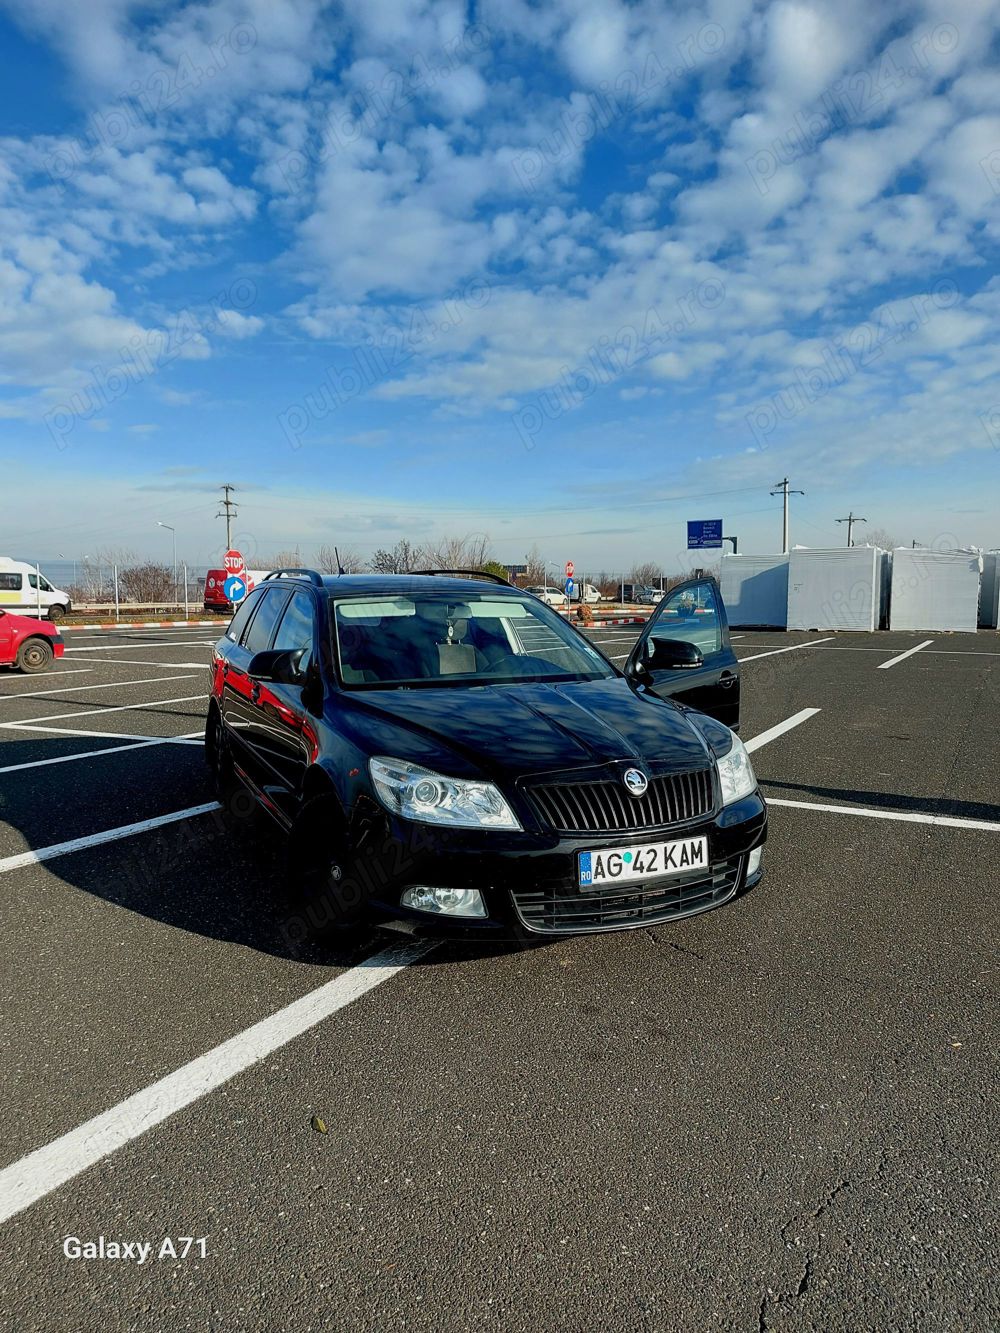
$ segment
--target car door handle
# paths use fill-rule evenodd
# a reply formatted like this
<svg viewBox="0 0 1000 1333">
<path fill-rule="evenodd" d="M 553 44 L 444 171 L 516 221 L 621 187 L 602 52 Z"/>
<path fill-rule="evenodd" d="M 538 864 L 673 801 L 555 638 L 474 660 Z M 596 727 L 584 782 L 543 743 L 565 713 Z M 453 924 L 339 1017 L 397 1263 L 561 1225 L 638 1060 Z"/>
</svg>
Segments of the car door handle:
<svg viewBox="0 0 1000 1333">
<path fill-rule="evenodd" d="M 731 687 L 737 682 L 738 678 L 737 674 L 729 672 L 724 672 L 720 677 L 720 685 L 725 688 Z"/>
<path fill-rule="evenodd" d="M 259 683 L 254 683 L 251 688 L 250 693 L 250 701 L 255 704 L 259 703 L 261 692 L 261 687 Z"/>
</svg>

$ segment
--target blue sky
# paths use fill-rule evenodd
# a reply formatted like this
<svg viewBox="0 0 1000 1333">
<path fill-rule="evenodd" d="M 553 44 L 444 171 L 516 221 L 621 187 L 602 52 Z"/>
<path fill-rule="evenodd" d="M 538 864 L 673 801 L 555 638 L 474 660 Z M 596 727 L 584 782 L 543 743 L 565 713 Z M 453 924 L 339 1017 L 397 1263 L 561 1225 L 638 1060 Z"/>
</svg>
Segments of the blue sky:
<svg viewBox="0 0 1000 1333">
<path fill-rule="evenodd" d="M 518 560 L 534 541 L 549 560 L 613 568 L 646 559 L 684 566 L 684 520 L 721 516 L 746 550 L 773 551 L 781 537 L 779 503 L 768 491 L 785 474 L 807 494 L 793 503 L 793 541 L 840 545 L 849 508 L 898 539 L 1000 545 L 1000 339 L 1000 81 L 996 72 L 998 5 L 717 1 L 688 7 L 603 0 L 495 0 L 479 6 L 387 0 L 335 6 L 312 0 L 234 0 L 190 5 L 124 0 L 0 0 L 5 79 L 0 92 L 0 549 L 34 559 L 120 547 L 163 557 L 168 521 L 191 563 L 212 562 L 225 541 L 214 503 L 222 480 L 239 486 L 238 538 L 249 554 L 335 542 L 364 554 L 399 539 L 486 532 L 501 559 Z"/>
</svg>

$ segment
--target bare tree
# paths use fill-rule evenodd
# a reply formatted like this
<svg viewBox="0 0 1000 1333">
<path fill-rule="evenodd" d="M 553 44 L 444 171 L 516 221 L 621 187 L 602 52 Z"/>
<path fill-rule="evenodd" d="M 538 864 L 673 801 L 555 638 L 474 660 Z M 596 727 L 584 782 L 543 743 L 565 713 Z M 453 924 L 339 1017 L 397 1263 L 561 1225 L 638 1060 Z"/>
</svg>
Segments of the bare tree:
<svg viewBox="0 0 1000 1333">
<path fill-rule="evenodd" d="M 335 548 L 331 545 L 325 544 L 319 548 L 316 558 L 316 565 L 321 572 L 333 574 L 339 573 L 341 568 L 345 574 L 354 574 L 364 572 L 364 563 L 356 551 L 351 548 Z"/>
<path fill-rule="evenodd" d="M 425 553 L 429 567 L 445 569 L 479 569 L 491 559 L 490 539 L 484 534 L 468 534 L 462 537 L 446 536 L 427 544 Z"/>
<path fill-rule="evenodd" d="M 884 550 L 892 550 L 900 545 L 898 539 L 887 530 L 882 528 L 874 528 L 865 531 L 863 538 L 864 543 L 878 547 Z"/>
<path fill-rule="evenodd" d="M 280 551 L 274 554 L 269 560 L 265 560 L 262 567 L 272 570 L 283 568 L 293 568 L 302 566 L 302 557 L 297 547 L 294 551 Z"/>
<path fill-rule="evenodd" d="M 128 566 L 119 569 L 119 590 L 124 600 L 141 603 L 160 603 L 173 604 L 175 596 L 173 581 L 173 572 L 171 568 L 151 562 Z"/>
<path fill-rule="evenodd" d="M 662 568 L 653 561 L 634 565 L 626 577 L 626 582 L 630 582 L 638 586 L 659 587 L 663 576 Z"/>
<path fill-rule="evenodd" d="M 400 539 L 392 549 L 379 548 L 374 552 L 370 565 L 372 571 L 378 573 L 409 573 L 426 563 L 421 547 L 415 547 L 406 539 Z"/>
<path fill-rule="evenodd" d="M 526 572 L 522 577 L 526 586 L 537 586 L 544 585 L 546 581 L 546 569 L 544 559 L 538 545 L 534 543 L 524 558 L 527 568 Z"/>
</svg>

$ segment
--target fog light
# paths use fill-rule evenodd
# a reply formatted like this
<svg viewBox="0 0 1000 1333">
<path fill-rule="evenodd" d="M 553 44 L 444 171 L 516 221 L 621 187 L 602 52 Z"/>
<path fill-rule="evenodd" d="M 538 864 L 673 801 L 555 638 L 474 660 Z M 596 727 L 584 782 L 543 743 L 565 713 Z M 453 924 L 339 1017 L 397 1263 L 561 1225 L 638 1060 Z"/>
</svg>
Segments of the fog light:
<svg viewBox="0 0 1000 1333">
<path fill-rule="evenodd" d="M 763 849 L 763 845 L 751 851 L 748 861 L 747 873 L 748 877 L 754 875 L 759 869 L 761 864 Z"/>
<path fill-rule="evenodd" d="M 442 887 L 410 886 L 403 891 L 400 901 L 403 907 L 430 913 L 461 917 L 484 918 L 488 915 L 481 893 L 477 890 Z"/>
</svg>

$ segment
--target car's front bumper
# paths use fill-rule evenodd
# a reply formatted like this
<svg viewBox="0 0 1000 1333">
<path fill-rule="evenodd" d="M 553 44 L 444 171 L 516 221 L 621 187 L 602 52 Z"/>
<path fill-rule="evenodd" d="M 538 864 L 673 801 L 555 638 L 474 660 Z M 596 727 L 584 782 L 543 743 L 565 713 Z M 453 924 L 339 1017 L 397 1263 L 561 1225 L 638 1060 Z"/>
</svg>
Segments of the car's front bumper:
<svg viewBox="0 0 1000 1333">
<path fill-rule="evenodd" d="M 760 879 L 760 870 L 747 877 L 748 854 L 767 840 L 767 810 L 758 792 L 719 811 L 714 817 L 666 830 L 578 836 L 551 833 L 445 830 L 392 817 L 366 844 L 357 864 L 363 895 L 374 912 L 408 920 L 432 932 L 470 937 L 499 936 L 524 940 L 647 926 L 709 910 L 728 901 Z M 578 887 L 578 853 L 703 835 L 709 839 L 709 870 L 644 880 L 596 892 Z M 483 919 L 408 910 L 400 906 L 400 893 L 411 885 L 476 889 L 482 894 L 488 915 Z"/>
</svg>

